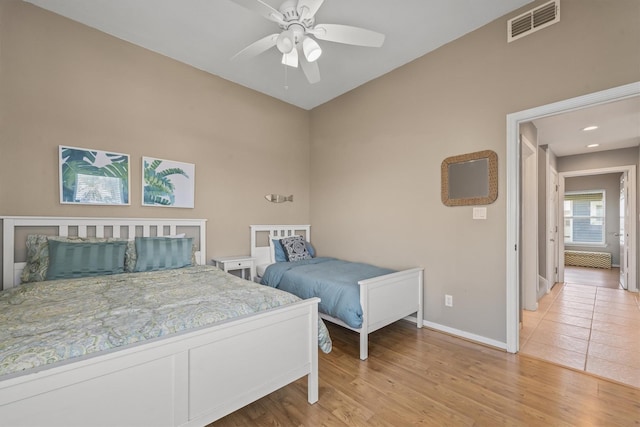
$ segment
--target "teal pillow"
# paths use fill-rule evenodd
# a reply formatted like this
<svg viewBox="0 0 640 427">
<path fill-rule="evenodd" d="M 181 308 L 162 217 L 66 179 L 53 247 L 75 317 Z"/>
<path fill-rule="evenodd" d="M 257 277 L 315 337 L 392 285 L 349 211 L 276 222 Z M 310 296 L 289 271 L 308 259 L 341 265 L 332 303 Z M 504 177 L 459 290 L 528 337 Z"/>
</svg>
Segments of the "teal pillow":
<svg viewBox="0 0 640 427">
<path fill-rule="evenodd" d="M 162 270 L 180 268 L 192 265 L 192 238 L 151 237 L 135 237 L 135 245 L 137 257 L 134 271 L 137 272 Z"/>
<path fill-rule="evenodd" d="M 126 245 L 126 241 L 94 242 L 73 243 L 49 239 L 48 243 L 49 263 L 46 278 L 47 280 L 116 274 L 124 272 L 124 265 Z"/>
<path fill-rule="evenodd" d="M 286 262 L 287 260 L 284 250 L 281 243 L 279 239 L 272 239 L 273 241 L 274 254 L 275 262 Z"/>
<path fill-rule="evenodd" d="M 305 243 L 307 250 L 312 258 L 316 257 L 315 250 L 311 244 L 310 242 L 306 241 Z"/>
</svg>

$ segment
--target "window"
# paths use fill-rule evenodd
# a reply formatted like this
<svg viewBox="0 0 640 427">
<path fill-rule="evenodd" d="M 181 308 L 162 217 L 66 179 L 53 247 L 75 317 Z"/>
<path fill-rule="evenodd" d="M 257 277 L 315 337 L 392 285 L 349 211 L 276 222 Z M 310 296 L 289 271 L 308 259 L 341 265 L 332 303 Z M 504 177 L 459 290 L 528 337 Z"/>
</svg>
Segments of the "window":
<svg viewBox="0 0 640 427">
<path fill-rule="evenodd" d="M 575 192 L 565 193 L 564 206 L 564 236 L 565 244 L 604 244 L 605 214 L 605 194 L 604 190 L 593 190 L 595 191 Z"/>
</svg>

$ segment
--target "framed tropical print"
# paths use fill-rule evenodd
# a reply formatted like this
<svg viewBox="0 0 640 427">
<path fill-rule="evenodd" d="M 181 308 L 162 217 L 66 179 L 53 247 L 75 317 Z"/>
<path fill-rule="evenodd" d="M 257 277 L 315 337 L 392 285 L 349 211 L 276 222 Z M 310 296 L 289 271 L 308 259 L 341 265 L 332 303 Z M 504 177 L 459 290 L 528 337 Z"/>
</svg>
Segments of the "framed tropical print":
<svg viewBox="0 0 640 427">
<path fill-rule="evenodd" d="M 65 204 L 123 205 L 129 205 L 130 180 L 129 155 L 125 154 L 91 149 L 63 146 L 59 146 L 60 203 Z"/>
<path fill-rule="evenodd" d="M 195 165 L 193 164 L 147 157 L 143 157 L 143 181 L 142 179 L 143 206 L 154 206 L 188 208 L 194 208 Z"/>
</svg>

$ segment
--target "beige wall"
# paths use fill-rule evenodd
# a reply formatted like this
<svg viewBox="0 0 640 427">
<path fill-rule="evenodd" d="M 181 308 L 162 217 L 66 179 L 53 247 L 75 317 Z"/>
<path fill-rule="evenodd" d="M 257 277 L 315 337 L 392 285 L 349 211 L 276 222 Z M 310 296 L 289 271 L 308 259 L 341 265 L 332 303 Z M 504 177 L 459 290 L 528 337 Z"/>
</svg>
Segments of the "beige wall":
<svg viewBox="0 0 640 427">
<path fill-rule="evenodd" d="M 320 253 L 400 268 L 418 265 L 425 267 L 425 320 L 499 342 L 506 342 L 506 199 L 505 194 L 506 114 L 515 112 L 640 80 L 640 2 L 633 0 L 609 2 L 590 0 L 563 0 L 560 23 L 512 43 L 506 43 L 506 20 L 520 13 L 515 12 L 488 25 L 312 111 L 311 116 L 311 218 L 314 229 L 314 239 Z M 488 207 L 488 220 L 472 220 L 472 207 L 446 207 L 440 201 L 440 164 L 445 157 L 485 149 L 497 151 L 499 159 L 499 199 Z M 453 294 L 453 308 L 444 308 L 444 294 Z M 544 2 L 538 1 L 520 12 Z"/>
<path fill-rule="evenodd" d="M 235 255 L 249 252 L 250 240 L 249 225 L 253 223 L 307 223 L 309 219 L 309 112 L 289 105 L 107 35 L 23 2 L 1 0 L 0 8 L 0 215 L 110 216 L 208 218 L 208 255 Z M 59 144 L 128 153 L 131 157 L 131 205 L 126 207 L 69 206 L 59 204 L 57 151 Z M 141 159 L 148 156 L 196 164 L 195 209 L 141 207 Z M 294 203 L 272 204 L 263 199 L 267 193 L 294 194 Z"/>
</svg>

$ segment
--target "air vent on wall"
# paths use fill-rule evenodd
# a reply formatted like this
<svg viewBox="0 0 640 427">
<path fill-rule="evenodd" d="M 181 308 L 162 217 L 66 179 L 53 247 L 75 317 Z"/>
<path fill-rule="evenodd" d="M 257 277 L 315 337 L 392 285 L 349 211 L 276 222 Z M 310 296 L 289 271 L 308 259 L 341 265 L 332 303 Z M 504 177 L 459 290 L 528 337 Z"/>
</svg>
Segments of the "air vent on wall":
<svg viewBox="0 0 640 427">
<path fill-rule="evenodd" d="M 553 0 L 522 14 L 508 21 L 508 42 L 510 42 L 530 34 L 555 23 L 559 22 L 560 18 L 560 0 Z"/>
</svg>

